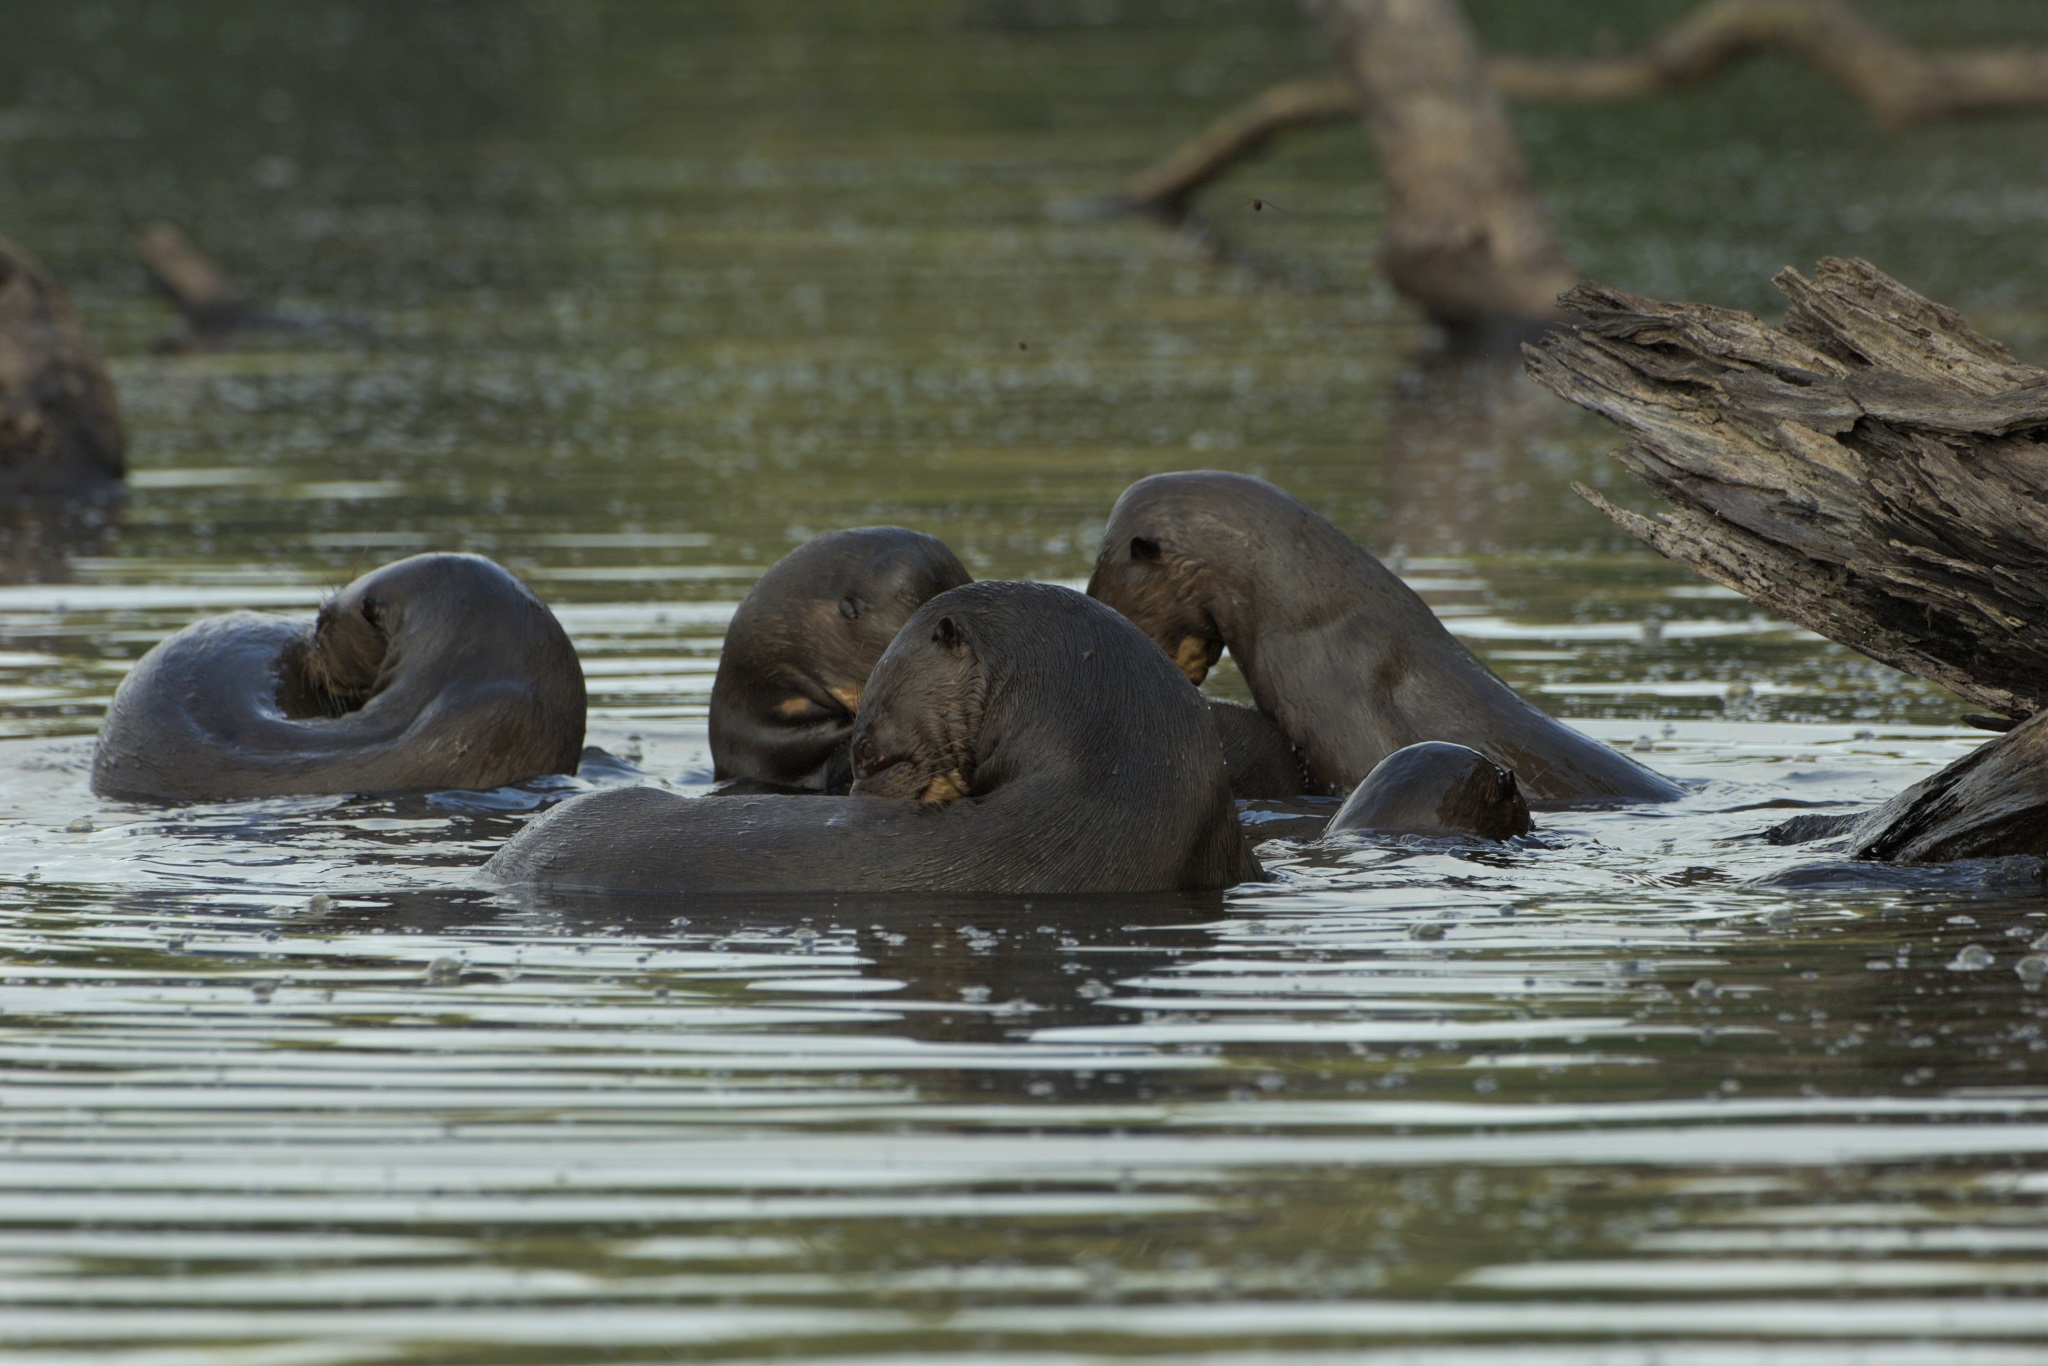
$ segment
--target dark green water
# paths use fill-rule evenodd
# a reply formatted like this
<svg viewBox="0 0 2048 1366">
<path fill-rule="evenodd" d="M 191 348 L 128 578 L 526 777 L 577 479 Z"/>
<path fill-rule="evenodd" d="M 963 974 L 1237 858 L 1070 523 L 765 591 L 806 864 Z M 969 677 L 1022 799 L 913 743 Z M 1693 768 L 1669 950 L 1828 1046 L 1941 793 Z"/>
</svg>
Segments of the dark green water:
<svg viewBox="0 0 2048 1366">
<path fill-rule="evenodd" d="M 9 531 L 0 625 L 0 1359 L 60 1363 L 723 1360 L 1597 1362 L 2008 1363 L 2048 1361 L 2048 1067 L 2041 998 L 2016 968 L 2048 926 L 2038 884 L 1970 870 L 1882 882 L 1741 838 L 1791 807 L 1871 801 L 1965 749 L 1953 699 L 1767 619 L 1635 546 L 1569 492 L 1575 478 L 1635 499 L 1603 454 L 1613 437 L 1492 366 L 1449 364 L 1369 268 L 1380 202 L 1362 135 L 1340 128 L 1292 139 L 1204 201 L 1223 264 L 1176 235 L 1075 212 L 1237 99 L 1324 60 L 1290 4 L 1210 0 L 536 5 L 49 5 L 0 1 L 0 227 L 59 273 L 112 363 L 132 437 L 133 492 L 110 525 L 62 540 Z M 1137 475 L 1188 466 L 1245 469 L 1286 484 L 1392 561 L 1517 688 L 1697 788 L 1672 810 L 1553 817 L 1542 846 L 1482 858 L 1429 849 L 1318 850 L 1280 819 L 1264 852 L 1285 880 L 1223 899 L 1116 905 L 819 902 L 626 909 L 494 901 L 468 875 L 545 792 L 138 808 L 91 799 L 81 772 L 98 713 L 129 661 L 194 616 L 244 605 L 303 612 L 359 569 L 426 547 L 491 553 L 555 603 L 591 678 L 593 737 L 688 791 L 706 781 L 702 714 L 725 617 L 760 569 L 816 530 L 896 521 L 941 535 L 977 575 L 1082 579 L 1109 503 Z M 1630 109 L 1523 111 L 1519 124 L 1580 266 L 1621 287 L 1768 309 L 1773 270 L 1863 253 L 2038 361 L 2048 360 L 2048 119 L 1882 133 L 1835 91 L 1766 61 L 1701 91 Z M 171 315 L 147 294 L 128 242 L 153 218 L 176 220 L 242 281 L 287 309 L 359 320 L 368 333 L 263 338 L 228 354 L 152 355 Z M 1649 31 L 1684 4 L 1473 5 L 1496 44 L 1565 51 Z M 2048 42 L 2048 11 L 2022 0 L 1862 9 L 1917 42 Z"/>
</svg>

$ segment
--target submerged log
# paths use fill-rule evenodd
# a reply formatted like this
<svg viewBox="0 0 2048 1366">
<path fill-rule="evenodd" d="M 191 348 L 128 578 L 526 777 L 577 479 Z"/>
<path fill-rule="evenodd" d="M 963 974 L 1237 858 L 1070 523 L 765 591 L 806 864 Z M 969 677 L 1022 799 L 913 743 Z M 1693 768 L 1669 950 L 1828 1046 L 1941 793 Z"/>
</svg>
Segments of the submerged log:
<svg viewBox="0 0 2048 1366">
<path fill-rule="evenodd" d="M 1788 269 L 1775 281 L 1792 302 L 1781 328 L 1728 308 L 1658 302 L 1588 283 L 1564 296 L 1578 323 L 1526 349 L 1530 373 L 1555 392 L 1618 423 L 1633 441 L 1615 457 L 1672 508 L 1655 520 L 1621 509 L 1581 485 L 1578 492 L 1651 547 L 1809 629 L 1953 690 L 2012 721 L 2036 718 L 1893 800 L 1853 827 L 1851 845 L 1860 857 L 1916 861 L 2048 850 L 2048 640 L 2048 372 L 2020 362 L 1948 308 L 1925 299 L 1862 261 L 1825 259 L 1810 280 Z"/>
<path fill-rule="evenodd" d="M 0 488 L 11 494 L 72 494 L 119 480 L 125 472 L 124 438 L 113 386 L 99 357 L 87 339 L 67 299 L 47 271 L 19 247 L 0 238 Z"/>
</svg>

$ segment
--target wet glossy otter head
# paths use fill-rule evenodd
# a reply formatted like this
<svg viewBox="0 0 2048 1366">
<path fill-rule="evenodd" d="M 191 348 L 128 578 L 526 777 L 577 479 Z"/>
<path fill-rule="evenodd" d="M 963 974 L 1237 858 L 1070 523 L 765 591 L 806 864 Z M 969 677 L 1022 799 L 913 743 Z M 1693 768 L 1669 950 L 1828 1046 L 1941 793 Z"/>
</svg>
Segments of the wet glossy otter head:
<svg viewBox="0 0 2048 1366">
<path fill-rule="evenodd" d="M 1229 802 L 1218 743 L 1202 700 L 1181 687 L 1171 668 L 1123 618 L 1072 590 L 1038 583 L 987 582 L 955 589 L 932 600 L 908 621 L 875 669 L 853 733 L 854 793 L 938 803 L 982 795 L 1025 775 L 1055 773 L 1071 788 L 1095 791 L 1189 781 L 1194 774 Z"/>
<path fill-rule="evenodd" d="M 1451 743 L 1430 741 L 1407 746 L 1382 759 L 1351 794 L 1327 828 L 1326 834 L 1375 832 L 1438 835 L 1468 835 L 1491 840 L 1502 840 L 1530 833 L 1531 816 L 1514 774 L 1473 749 Z"/>
<path fill-rule="evenodd" d="M 971 580 L 952 553 L 938 539 L 902 528 L 874 527 L 826 533 L 797 548 L 763 575 L 739 606 L 728 630 L 713 687 L 709 721 L 710 743 L 717 777 L 829 791 L 843 789 L 849 773 L 845 748 L 871 672 L 906 620 L 928 599 Z"/>
<path fill-rule="evenodd" d="M 1191 681 L 1200 684 L 1223 652 L 1225 629 L 1219 619 L 1243 620 L 1255 612 L 1251 596 L 1259 565 L 1299 563 L 1302 544 L 1328 525 L 1292 496 L 1258 478 L 1225 472 L 1185 472 L 1151 476 L 1129 487 L 1114 505 L 1087 592 L 1132 620 L 1168 654 Z"/>
</svg>

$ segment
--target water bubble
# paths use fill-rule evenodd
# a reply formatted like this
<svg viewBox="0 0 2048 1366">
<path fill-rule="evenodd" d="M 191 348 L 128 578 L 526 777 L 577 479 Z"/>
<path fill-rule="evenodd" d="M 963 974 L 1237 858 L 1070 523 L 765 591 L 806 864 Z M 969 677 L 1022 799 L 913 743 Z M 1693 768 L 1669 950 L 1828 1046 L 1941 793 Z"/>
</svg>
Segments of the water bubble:
<svg viewBox="0 0 2048 1366">
<path fill-rule="evenodd" d="M 2014 966 L 2014 970 L 2029 989 L 2038 990 L 2044 981 L 2048 979 L 2048 955 L 2040 954 L 2030 954 L 2021 958 Z"/>
<path fill-rule="evenodd" d="M 427 966 L 423 975 L 423 984 L 430 986 L 442 986 L 459 984 L 462 971 L 462 964 L 458 959 L 451 957 L 440 957 L 431 961 Z"/>
<path fill-rule="evenodd" d="M 1642 642 L 1645 646 L 1654 646 L 1660 644 L 1663 638 L 1663 626 L 1660 621 L 1653 619 L 1642 621 L 1640 628 L 1640 634 Z"/>
<path fill-rule="evenodd" d="M 1986 949 L 1977 943 L 1970 943 L 1962 946 L 1951 961 L 1946 965 L 1950 971 L 1980 971 L 1993 965 L 1995 957 Z"/>
<path fill-rule="evenodd" d="M 1655 744 L 1651 736 L 1644 734 L 1637 737 L 1631 746 L 1632 751 L 1640 753 L 1651 752 L 1655 749 Z"/>
<path fill-rule="evenodd" d="M 1704 978 L 1695 981 L 1689 989 L 1689 994 L 1698 1000 L 1705 1001 L 1717 999 L 1721 990 L 1713 980 Z"/>
<path fill-rule="evenodd" d="M 65 829 L 67 833 L 81 834 L 92 833 L 96 827 L 90 817 L 82 816 L 74 819 L 66 825 Z"/>
<path fill-rule="evenodd" d="M 308 899 L 305 905 L 306 912 L 316 915 L 321 915 L 330 912 L 334 905 L 333 897 L 325 893 L 317 893 Z"/>
</svg>

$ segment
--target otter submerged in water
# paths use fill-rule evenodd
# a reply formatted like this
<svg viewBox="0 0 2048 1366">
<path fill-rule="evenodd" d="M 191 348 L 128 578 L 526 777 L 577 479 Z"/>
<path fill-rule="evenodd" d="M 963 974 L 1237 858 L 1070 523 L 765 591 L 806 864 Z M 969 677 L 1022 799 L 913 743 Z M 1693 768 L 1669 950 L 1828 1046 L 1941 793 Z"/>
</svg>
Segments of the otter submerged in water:
<svg viewBox="0 0 2048 1366">
<path fill-rule="evenodd" d="M 1231 473 L 1198 472 L 1155 475 L 1127 488 L 1112 512 L 1088 592 L 1133 619 L 1198 684 L 1227 646 L 1259 703 L 1302 754 L 1313 792 L 1346 794 L 1391 752 L 1420 741 L 1441 740 L 1469 746 L 1515 773 L 1531 798 L 1552 802 L 1665 801 L 1684 795 L 1672 782 L 1553 719 L 1515 694 L 1446 629 L 1419 597 L 1372 556 L 1300 501 L 1260 479 Z"/>
<path fill-rule="evenodd" d="M 852 780 L 850 746 L 853 719 L 872 669 L 909 615 L 936 594 L 973 581 L 949 549 L 933 537 L 893 526 L 830 532 L 808 540 L 769 569 L 743 599 L 726 632 L 710 702 L 709 733 L 717 795 L 818 792 L 844 794 Z M 1299 757 L 1271 719 L 1251 708 L 1213 699 L 1210 703 L 1235 797 L 1297 796 L 1306 783 Z"/>
<path fill-rule="evenodd" d="M 729 783 L 726 792 L 783 789 L 843 793 L 851 781 L 850 740 L 853 722 L 872 669 L 905 621 L 929 598 L 972 580 L 947 546 L 930 536 L 896 527 L 868 527 L 825 533 L 806 542 L 772 566 L 747 594 L 734 614 L 722 646 L 709 709 L 709 739 L 715 778 Z"/>
<path fill-rule="evenodd" d="M 1023 894 L 1223 888 L 1262 875 L 1240 832 L 1215 731 L 1199 696 L 1129 622 L 1073 591 L 1039 583 L 985 582 L 953 589 L 926 602 L 906 623 L 869 678 L 853 727 L 853 789 L 849 797 L 763 795 L 694 800 L 651 788 L 611 789 L 572 799 L 531 823 L 490 861 L 484 875 L 499 882 L 656 893 L 962 891 Z"/>
<path fill-rule="evenodd" d="M 1401 748 L 1380 762 L 1347 798 L 1326 829 L 1325 835 L 1348 834 L 1417 835 L 1437 837 L 1470 837 L 1499 841 L 1527 834 L 1533 829 L 1529 809 L 1519 790 L 1515 775 L 1468 747 L 1444 742 L 1424 742 Z"/>
<path fill-rule="evenodd" d="M 92 789 L 101 795 L 172 800 L 217 800 L 277 795 L 460 788 L 488 789 L 545 773 L 574 773 L 581 753 L 586 689 L 575 650 L 550 611 L 513 576 L 488 559 L 468 554 L 424 554 L 385 566 L 354 581 L 323 606 L 312 624 L 247 611 L 201 621 L 153 647 L 122 681 L 102 728 L 92 770 Z"/>
</svg>

